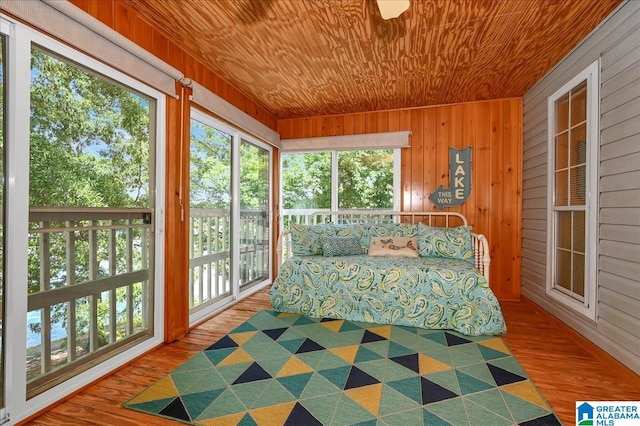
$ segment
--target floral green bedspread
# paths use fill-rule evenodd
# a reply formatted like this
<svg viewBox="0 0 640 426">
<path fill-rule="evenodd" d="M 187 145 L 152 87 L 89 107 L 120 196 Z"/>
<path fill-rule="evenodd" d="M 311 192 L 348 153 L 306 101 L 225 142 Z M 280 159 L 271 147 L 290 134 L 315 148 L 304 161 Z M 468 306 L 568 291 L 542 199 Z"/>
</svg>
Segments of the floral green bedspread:
<svg viewBox="0 0 640 426">
<path fill-rule="evenodd" d="M 294 256 L 284 261 L 279 274 L 269 291 L 273 308 L 278 311 L 300 313 L 315 318 L 332 318 L 435 329 L 450 329 L 469 335 L 497 335 L 506 333 L 506 327 L 499 304 L 484 277 L 466 260 L 434 258 L 430 257 L 408 258 L 374 257 L 363 255 L 334 257 L 314 256 Z"/>
</svg>

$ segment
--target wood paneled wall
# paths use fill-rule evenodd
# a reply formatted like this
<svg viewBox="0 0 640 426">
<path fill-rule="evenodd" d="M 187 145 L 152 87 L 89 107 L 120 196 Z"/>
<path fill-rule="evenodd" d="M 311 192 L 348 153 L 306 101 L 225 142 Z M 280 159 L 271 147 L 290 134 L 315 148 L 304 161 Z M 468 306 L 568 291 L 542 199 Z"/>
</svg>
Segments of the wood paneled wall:
<svg viewBox="0 0 640 426">
<path fill-rule="evenodd" d="M 69 0 L 74 4 L 177 69 L 266 125 L 279 131 L 282 139 L 408 130 L 412 130 L 411 147 L 402 151 L 402 209 L 406 211 L 435 210 L 428 197 L 439 185 L 448 186 L 448 148 L 472 146 L 472 190 L 469 200 L 460 207 L 451 209 L 465 214 L 476 231 L 487 235 L 491 246 L 491 286 L 501 300 L 514 300 L 520 297 L 521 182 L 522 102 L 520 98 L 422 108 L 286 120 L 278 120 L 194 59 L 122 3 L 115 0 Z M 168 296 L 175 297 L 187 278 L 187 243 L 182 235 L 184 228 L 176 222 L 180 216 L 177 190 L 180 186 L 179 164 L 176 157 L 179 144 L 179 121 L 179 106 L 169 104 L 168 124 L 167 151 L 167 211 L 166 246 L 173 248 L 165 253 L 165 288 Z M 181 336 L 188 327 L 187 307 L 173 299 L 167 306 L 166 325 L 168 342 Z M 188 176 L 182 173 L 182 188 L 188 188 Z"/>
<path fill-rule="evenodd" d="M 449 187 L 449 147 L 462 148 L 472 146 L 472 187 L 469 199 L 460 206 L 445 209 L 465 214 L 475 232 L 487 235 L 492 257 L 490 285 L 500 300 L 518 300 L 520 296 L 521 218 L 522 166 L 522 98 L 489 101 L 410 109 L 297 119 L 279 120 L 278 127 L 282 142 L 286 146 L 286 139 L 411 130 L 410 147 L 402 150 L 401 206 L 403 211 L 436 211 L 436 207 L 427 197 L 440 186 Z"/>
</svg>

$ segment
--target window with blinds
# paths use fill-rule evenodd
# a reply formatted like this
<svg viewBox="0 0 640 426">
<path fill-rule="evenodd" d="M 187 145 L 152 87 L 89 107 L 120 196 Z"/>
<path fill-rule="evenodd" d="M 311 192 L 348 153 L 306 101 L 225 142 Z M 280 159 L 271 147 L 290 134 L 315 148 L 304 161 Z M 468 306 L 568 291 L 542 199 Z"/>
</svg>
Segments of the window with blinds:
<svg viewBox="0 0 640 426">
<path fill-rule="evenodd" d="M 585 214 L 586 202 L 585 198 L 586 180 L 586 127 L 587 123 L 586 110 L 587 86 L 585 80 L 566 94 L 556 102 L 555 168 L 555 184 L 556 258 L 561 267 L 557 268 L 554 279 L 554 285 L 567 290 L 582 301 L 584 295 L 585 237 Z"/>
<path fill-rule="evenodd" d="M 549 266 L 548 292 L 591 316 L 594 312 L 595 276 L 595 260 L 595 244 L 590 244 L 589 240 L 595 236 L 595 200 L 590 199 L 591 187 L 595 188 L 596 180 L 589 174 L 596 169 L 589 162 L 597 156 L 593 147 L 597 146 L 597 107 L 598 103 L 597 76 L 598 64 L 595 63 L 549 98 L 549 191 L 549 255 L 550 259 Z"/>
</svg>

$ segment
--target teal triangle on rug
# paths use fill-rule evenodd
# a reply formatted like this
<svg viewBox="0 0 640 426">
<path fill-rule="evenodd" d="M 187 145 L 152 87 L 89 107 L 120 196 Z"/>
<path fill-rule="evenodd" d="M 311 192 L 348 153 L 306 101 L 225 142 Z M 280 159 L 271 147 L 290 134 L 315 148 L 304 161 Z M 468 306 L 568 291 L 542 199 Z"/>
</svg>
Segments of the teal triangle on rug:
<svg viewBox="0 0 640 426">
<path fill-rule="evenodd" d="M 126 408 L 195 425 L 325 425 L 329 426 L 374 425 L 451 425 L 455 426 L 498 425 L 552 426 L 561 424 L 548 404 L 499 336 L 467 336 L 451 331 L 414 329 L 403 326 L 383 325 L 341 320 L 312 319 L 300 315 L 263 310 L 122 405 Z"/>
</svg>

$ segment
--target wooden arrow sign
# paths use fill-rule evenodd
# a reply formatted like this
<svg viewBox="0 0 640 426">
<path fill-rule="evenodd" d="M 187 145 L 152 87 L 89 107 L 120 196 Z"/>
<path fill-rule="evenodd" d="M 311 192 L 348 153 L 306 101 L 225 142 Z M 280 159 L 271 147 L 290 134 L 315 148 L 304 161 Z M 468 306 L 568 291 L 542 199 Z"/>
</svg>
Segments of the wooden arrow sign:
<svg viewBox="0 0 640 426">
<path fill-rule="evenodd" d="M 447 207 L 456 206 L 466 202 L 470 195 L 471 189 L 471 148 L 470 146 L 461 150 L 451 147 L 449 149 L 449 171 L 450 181 L 449 188 L 444 188 L 441 184 L 428 198 L 440 209 Z"/>
</svg>

